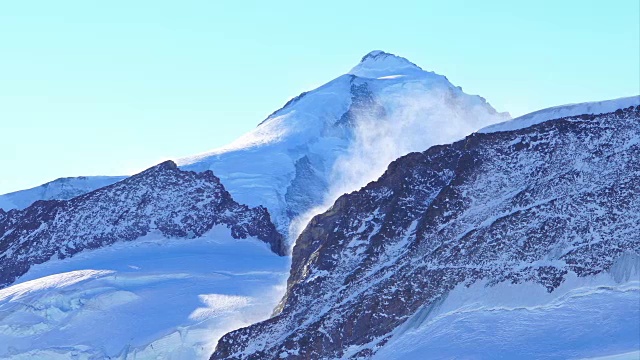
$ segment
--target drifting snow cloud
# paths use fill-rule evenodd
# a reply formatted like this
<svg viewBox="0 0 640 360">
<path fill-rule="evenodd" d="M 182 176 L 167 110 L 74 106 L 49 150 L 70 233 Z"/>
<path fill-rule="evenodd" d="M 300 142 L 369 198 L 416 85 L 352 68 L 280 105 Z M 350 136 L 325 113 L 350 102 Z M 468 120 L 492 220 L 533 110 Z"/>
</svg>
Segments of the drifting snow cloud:
<svg viewBox="0 0 640 360">
<path fill-rule="evenodd" d="M 411 152 L 424 151 L 433 145 L 450 143 L 460 139 L 483 127 L 503 119 L 508 119 L 508 114 L 497 114 L 479 97 L 470 97 L 475 101 L 469 101 L 469 95 L 459 96 L 463 93 L 455 88 L 425 90 L 421 87 L 411 88 L 411 84 L 405 84 L 402 91 L 393 90 L 379 96 L 375 100 L 384 107 L 383 114 L 370 108 L 355 112 L 353 126 L 354 140 L 345 154 L 339 157 L 333 166 L 329 178 L 330 186 L 322 204 L 299 216 L 291 222 L 290 233 L 293 241 L 299 235 L 312 217 L 327 210 L 339 196 L 359 189 L 382 175 L 392 161 Z"/>
</svg>

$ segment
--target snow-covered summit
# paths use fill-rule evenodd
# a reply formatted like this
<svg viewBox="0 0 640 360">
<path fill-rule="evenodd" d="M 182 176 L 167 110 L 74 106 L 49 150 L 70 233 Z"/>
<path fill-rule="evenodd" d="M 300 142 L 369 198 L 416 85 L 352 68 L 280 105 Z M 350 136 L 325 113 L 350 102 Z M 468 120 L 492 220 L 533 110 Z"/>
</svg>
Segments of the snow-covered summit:
<svg viewBox="0 0 640 360">
<path fill-rule="evenodd" d="M 402 57 L 379 50 L 374 50 L 367 54 L 362 58 L 360 63 L 350 70 L 348 74 L 351 74 L 360 77 L 371 78 L 375 78 L 391 76 L 399 76 L 420 73 L 424 73 L 424 71 L 417 65 Z"/>
<path fill-rule="evenodd" d="M 454 141 L 485 126 L 509 119 L 508 113 L 499 113 L 480 96 L 466 94 L 458 87 L 450 83 L 445 76 L 425 71 L 406 59 L 380 51 L 374 51 L 364 56 L 361 62 L 347 74 L 342 75 L 316 89 L 301 94 L 270 115 L 255 128 L 227 146 L 201 154 L 176 160 L 182 169 L 197 171 L 211 170 L 216 174 L 235 199 L 251 206 L 265 205 L 282 233 L 288 233 L 291 222 L 303 224 L 314 214 L 314 208 L 332 203 L 337 196 L 357 189 L 383 173 L 389 162 L 406 153 L 423 150 L 433 145 Z"/>
<path fill-rule="evenodd" d="M 640 95 L 627 97 L 609 100 L 580 103 L 557 106 L 536 111 L 502 123 L 491 125 L 478 131 L 481 133 L 487 133 L 516 130 L 524 128 L 550 120 L 573 116 L 588 114 L 595 115 L 613 112 L 617 110 L 640 105 Z"/>
</svg>

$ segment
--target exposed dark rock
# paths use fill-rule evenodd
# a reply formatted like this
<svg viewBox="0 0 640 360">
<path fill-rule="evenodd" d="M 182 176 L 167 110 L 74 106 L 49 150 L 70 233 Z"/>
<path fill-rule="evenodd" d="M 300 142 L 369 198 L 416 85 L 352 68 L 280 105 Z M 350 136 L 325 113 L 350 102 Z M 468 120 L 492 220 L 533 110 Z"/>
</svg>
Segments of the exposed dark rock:
<svg viewBox="0 0 640 360">
<path fill-rule="evenodd" d="M 179 170 L 174 162 L 167 161 L 122 181 L 69 200 L 38 201 L 23 210 L 0 211 L 0 288 L 9 285 L 33 265 L 45 262 L 52 258 L 65 258 L 87 249 L 95 249 L 120 241 L 131 241 L 156 231 L 166 237 L 181 238 L 192 238 L 201 236 L 218 224 L 230 229 L 232 236 L 237 239 L 253 236 L 269 244 L 272 250 L 279 255 L 284 255 L 286 250 L 283 238 L 276 230 L 266 209 L 262 207 L 250 208 L 234 201 L 216 176 L 210 171 L 199 173 Z"/>
<path fill-rule="evenodd" d="M 273 112 L 269 115 L 261 122 L 257 125 L 259 126 L 263 124 L 267 121 L 273 116 L 280 111 L 283 110 L 299 101 L 301 99 L 309 93 L 307 92 L 302 92 L 302 93 L 287 101 L 283 107 Z"/>
<path fill-rule="evenodd" d="M 376 101 L 366 82 L 363 82 L 359 84 L 355 82 L 356 78 L 352 77 L 351 81 L 352 81 L 350 90 L 351 94 L 351 104 L 349 108 L 335 124 L 337 126 L 344 125 L 352 127 L 356 125 L 358 117 L 368 117 L 372 119 L 381 119 L 386 116 L 386 112 L 383 106 Z"/>
<path fill-rule="evenodd" d="M 387 342 L 393 330 L 423 307 L 436 303 L 455 287 L 486 279 L 490 285 L 502 282 L 534 282 L 552 292 L 562 283 L 569 271 L 585 278 L 608 270 L 622 254 L 640 255 L 640 107 L 631 107 L 614 113 L 562 118 L 515 131 L 475 134 L 453 144 L 433 147 L 422 153 L 412 153 L 393 162 L 381 178 L 358 191 L 340 197 L 331 209 L 312 220 L 295 244 L 288 288 L 279 314 L 263 322 L 231 332 L 220 340 L 212 359 L 297 359 L 368 358 Z"/>
</svg>

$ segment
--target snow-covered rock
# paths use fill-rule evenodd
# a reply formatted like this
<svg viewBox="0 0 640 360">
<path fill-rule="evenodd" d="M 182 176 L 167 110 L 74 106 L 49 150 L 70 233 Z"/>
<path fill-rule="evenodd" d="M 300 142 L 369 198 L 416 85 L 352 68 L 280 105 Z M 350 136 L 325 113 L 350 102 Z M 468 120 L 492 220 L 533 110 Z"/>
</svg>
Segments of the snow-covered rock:
<svg viewBox="0 0 640 360">
<path fill-rule="evenodd" d="M 635 353 L 640 345 L 637 323 L 620 323 L 637 319 L 640 290 L 640 161 L 640 105 L 601 114 L 584 114 L 547 121 L 514 130 L 473 134 L 458 142 L 407 155 L 391 163 L 383 176 L 358 191 L 340 197 L 328 211 L 313 218 L 295 243 L 286 293 L 277 316 L 223 336 L 211 359 L 366 359 L 378 354 L 417 355 L 425 358 L 461 358 L 494 354 L 523 358 L 593 357 Z M 481 333 L 484 322 L 508 326 L 532 324 L 532 329 L 513 328 L 509 335 L 525 337 L 512 340 L 499 330 L 494 334 Z M 501 342 L 504 353 L 474 348 Z M 507 306 L 531 307 L 527 310 L 502 313 Z M 475 313 L 464 313 L 466 308 L 484 300 Z M 540 324 L 554 319 L 544 315 L 565 317 L 554 324 Z M 547 337 L 555 334 L 569 337 L 563 342 Z M 587 327 L 566 333 L 573 325 Z M 437 315 L 448 316 L 448 320 L 437 322 Z M 539 343 L 523 344 L 527 337 Z M 581 306 L 599 306 L 595 311 Z M 420 329 L 408 331 L 415 324 Z"/>
<path fill-rule="evenodd" d="M 38 201 L 25 209 L 6 212 L 0 209 L 0 288 L 9 285 L 33 265 L 48 261 L 53 258 L 66 258 L 84 250 L 104 247 L 120 241 L 134 241 L 155 231 L 168 238 L 192 238 L 201 236 L 216 226 L 227 226 L 232 237 L 240 239 L 255 237 L 269 244 L 274 253 L 285 255 L 283 239 L 271 222 L 268 212 L 262 207 L 249 208 L 236 202 L 229 194 L 216 176 L 210 171 L 199 173 L 179 170 L 173 161 L 167 161 L 117 183 L 69 200 Z"/>
</svg>

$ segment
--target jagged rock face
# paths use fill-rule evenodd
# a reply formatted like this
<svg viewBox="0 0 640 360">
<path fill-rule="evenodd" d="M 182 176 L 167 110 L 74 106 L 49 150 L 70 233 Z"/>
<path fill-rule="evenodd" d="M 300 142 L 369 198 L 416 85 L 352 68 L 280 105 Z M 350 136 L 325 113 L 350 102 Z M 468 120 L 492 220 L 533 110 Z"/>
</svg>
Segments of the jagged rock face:
<svg viewBox="0 0 640 360">
<path fill-rule="evenodd" d="M 640 253 L 640 107 L 631 107 L 608 114 L 579 116 L 549 121 L 520 130 L 472 135 L 451 145 L 433 147 L 422 153 L 412 153 L 393 162 L 381 178 L 358 191 L 341 197 L 329 211 L 314 218 L 296 242 L 288 287 L 280 314 L 268 320 L 230 333 L 220 340 L 212 359 L 300 359 L 367 358 L 388 341 L 391 331 L 403 323 L 421 307 L 433 304 L 459 284 L 469 285 L 481 279 L 493 284 L 501 282 L 535 282 L 553 292 L 570 271 L 584 278 L 608 270 L 623 253 Z"/>
<path fill-rule="evenodd" d="M 8 212 L 0 211 L 0 288 L 9 285 L 33 265 L 45 262 L 53 257 L 63 258 L 71 256 L 83 250 L 103 247 L 118 241 L 131 241 L 156 231 L 167 237 L 190 238 L 201 236 L 218 224 L 229 228 L 234 238 L 256 237 L 268 243 L 273 251 L 281 255 L 285 254 L 283 239 L 271 222 L 267 210 L 262 207 L 250 208 L 235 202 L 216 176 L 210 171 L 198 173 L 179 170 L 174 162 L 168 161 L 120 182 L 66 201 L 38 201 L 24 210 L 12 210 Z"/>
<path fill-rule="evenodd" d="M 373 119 L 383 119 L 386 115 L 386 110 L 376 100 L 367 83 L 358 84 L 353 81 L 357 78 L 353 75 L 350 93 L 351 91 L 351 104 L 349 108 L 336 123 L 336 125 L 345 125 L 353 127 L 356 126 L 357 118 L 360 117 L 369 117 Z"/>
</svg>

